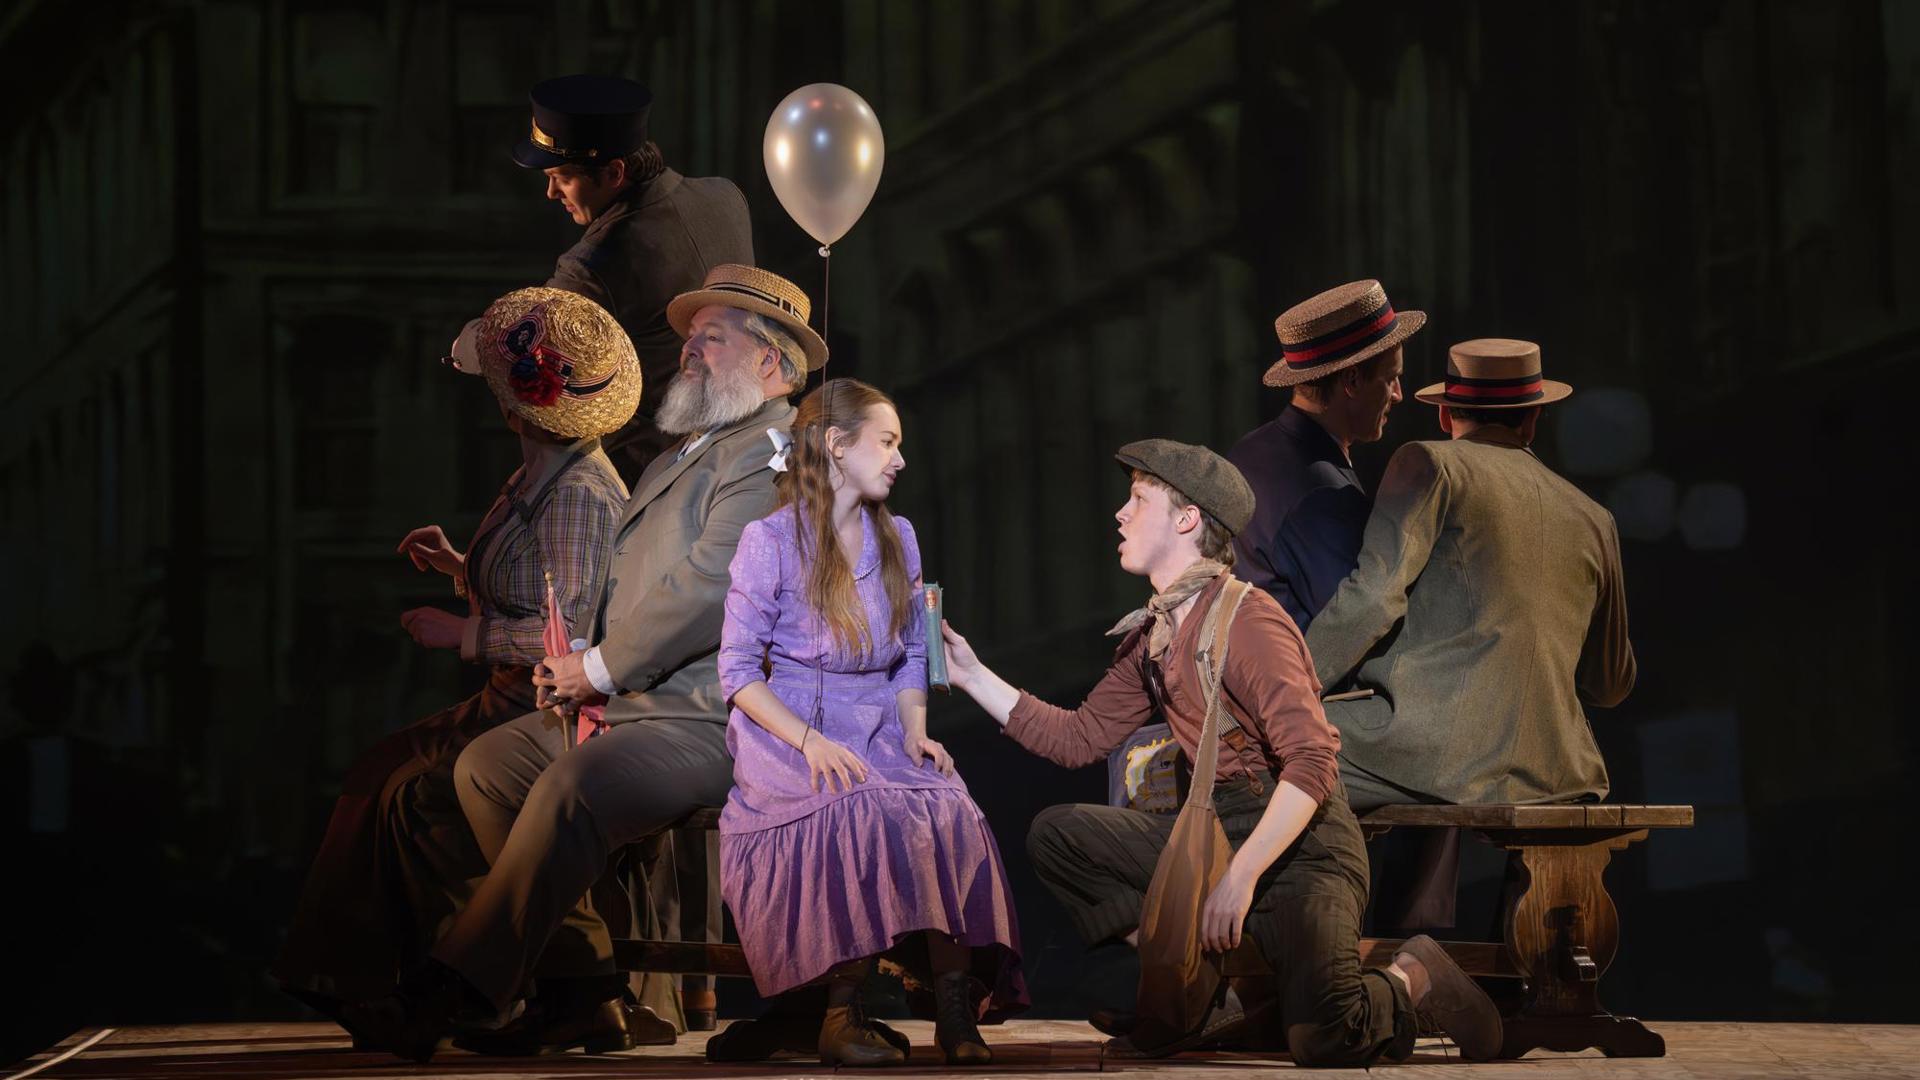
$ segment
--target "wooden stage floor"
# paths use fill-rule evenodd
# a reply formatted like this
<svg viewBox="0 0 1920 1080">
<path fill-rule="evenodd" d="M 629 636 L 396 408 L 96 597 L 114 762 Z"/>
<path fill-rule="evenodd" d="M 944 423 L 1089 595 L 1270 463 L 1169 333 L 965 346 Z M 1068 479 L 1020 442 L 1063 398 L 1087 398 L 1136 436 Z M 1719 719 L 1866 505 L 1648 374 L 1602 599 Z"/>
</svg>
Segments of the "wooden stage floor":
<svg viewBox="0 0 1920 1080">
<path fill-rule="evenodd" d="M 413 1066 L 379 1054 L 354 1052 L 340 1030 L 319 1022 L 121 1028 L 75 1056 L 34 1073 L 35 1078 L 166 1078 L 170 1080 L 290 1080 L 371 1077 L 468 1077 L 501 1080 L 540 1077 L 767 1077 L 824 1075 L 817 1061 L 794 1058 L 761 1065 L 708 1065 L 701 1056 L 705 1034 L 683 1037 L 677 1046 L 643 1048 L 630 1053 L 594 1058 L 577 1054 L 535 1059 L 486 1058 L 448 1050 L 427 1066 Z M 1519 1080 L 1614 1077 L 1690 1080 L 1778 1077 L 1809 1078 L 1920 1077 L 1920 1026 L 1655 1022 L 1649 1025 L 1667 1039 L 1666 1058 L 1609 1060 L 1595 1053 L 1579 1055 L 1536 1052 L 1518 1061 L 1476 1065 L 1453 1059 L 1450 1046 L 1424 1039 L 1411 1062 L 1388 1070 L 1393 1077 L 1512 1078 Z M 957 1070 L 942 1066 L 928 1022 L 893 1022 L 915 1043 L 914 1061 L 904 1068 L 867 1071 L 868 1075 L 927 1077 L 962 1076 L 1030 1077 L 1089 1072 L 1121 1073 L 1142 1078 L 1224 1079 L 1291 1065 L 1284 1059 L 1245 1054 L 1190 1055 L 1160 1062 L 1102 1060 L 1100 1036 L 1084 1023 L 1069 1021 L 1018 1021 L 985 1030 L 998 1058 L 991 1069 Z M 14 1068 L 31 1068 L 99 1033 L 82 1031 L 47 1053 Z M 1302 1075 L 1361 1075 L 1348 1070 L 1301 1070 Z"/>
</svg>

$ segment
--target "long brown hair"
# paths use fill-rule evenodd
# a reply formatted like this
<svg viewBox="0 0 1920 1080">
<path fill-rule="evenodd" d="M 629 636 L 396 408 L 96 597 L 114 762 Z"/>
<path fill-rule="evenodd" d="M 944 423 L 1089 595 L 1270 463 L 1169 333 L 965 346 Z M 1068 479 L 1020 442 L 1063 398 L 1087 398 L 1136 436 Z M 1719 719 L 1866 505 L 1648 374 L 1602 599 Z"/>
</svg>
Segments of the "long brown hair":
<svg viewBox="0 0 1920 1080">
<path fill-rule="evenodd" d="M 877 645 L 858 597 L 850 560 L 839 557 L 839 542 L 833 523 L 832 453 L 828 441 L 828 428 L 838 429 L 842 442 L 856 442 L 874 406 L 894 404 L 890 398 L 870 385 L 848 378 L 828 380 L 801 400 L 791 426 L 793 444 L 788 470 L 777 477 L 780 507 L 792 505 L 801 553 L 811 559 L 805 596 L 831 630 L 835 641 L 845 649 L 871 653 Z M 871 515 L 881 557 L 880 570 L 891 610 L 888 640 L 898 640 L 913 615 L 913 584 L 908 575 L 904 548 L 893 516 L 884 501 L 862 499 L 863 508 Z"/>
</svg>

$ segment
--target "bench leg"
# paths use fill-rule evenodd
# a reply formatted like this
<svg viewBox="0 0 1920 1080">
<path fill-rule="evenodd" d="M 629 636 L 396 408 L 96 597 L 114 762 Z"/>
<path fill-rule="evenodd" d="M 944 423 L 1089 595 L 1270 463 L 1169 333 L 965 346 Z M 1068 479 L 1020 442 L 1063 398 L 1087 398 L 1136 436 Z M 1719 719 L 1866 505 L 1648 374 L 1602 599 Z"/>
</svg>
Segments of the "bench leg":
<svg viewBox="0 0 1920 1080">
<path fill-rule="evenodd" d="M 1509 882 L 1503 934 L 1513 966 L 1524 978 L 1527 987 L 1519 1011 L 1507 1019 L 1503 1057 L 1517 1057 L 1535 1048 L 1567 1052 L 1597 1047 L 1610 1057 L 1665 1056 L 1664 1040 L 1635 1019 L 1610 1015 L 1598 1000 L 1598 982 L 1619 949 L 1619 917 L 1602 879 L 1612 853 L 1647 837 L 1644 829 L 1586 829 L 1582 830 L 1484 830 L 1487 840 L 1511 852 Z"/>
<path fill-rule="evenodd" d="M 714 829 L 677 829 L 674 834 L 676 881 L 679 893 L 680 936 L 683 940 L 716 944 L 722 943 L 724 922 L 719 877 L 719 834 Z M 689 1031 L 714 1031 L 717 1026 L 717 997 L 713 975 L 703 973 L 690 973 L 682 976 L 680 983 L 682 1012 Z"/>
</svg>

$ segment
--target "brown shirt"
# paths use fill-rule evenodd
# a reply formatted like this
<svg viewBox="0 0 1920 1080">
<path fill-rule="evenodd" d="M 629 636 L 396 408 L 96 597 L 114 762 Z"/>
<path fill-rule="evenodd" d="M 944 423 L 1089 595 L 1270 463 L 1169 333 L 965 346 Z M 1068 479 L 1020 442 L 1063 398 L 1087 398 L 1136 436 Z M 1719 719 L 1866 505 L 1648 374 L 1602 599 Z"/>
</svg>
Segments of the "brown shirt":
<svg viewBox="0 0 1920 1080">
<path fill-rule="evenodd" d="M 1229 576 L 1223 575 L 1199 593 L 1168 646 L 1162 682 L 1164 697 L 1157 701 L 1144 627 L 1123 640 L 1112 666 L 1079 708 L 1068 711 L 1021 692 L 1005 731 L 1028 750 L 1064 766 L 1075 767 L 1101 760 L 1148 720 L 1158 703 L 1178 743 L 1192 761 L 1208 707 L 1194 655 L 1208 611 Z M 1248 594 L 1232 623 L 1224 688 L 1227 709 L 1253 739 L 1249 751 L 1264 754 L 1267 769 L 1320 802 L 1332 792 L 1336 781 L 1340 735 L 1327 721 L 1319 701 L 1320 685 L 1297 626 L 1271 596 L 1257 589 Z M 1216 776 L 1220 781 L 1248 774 L 1247 764 L 1222 744 Z"/>
</svg>

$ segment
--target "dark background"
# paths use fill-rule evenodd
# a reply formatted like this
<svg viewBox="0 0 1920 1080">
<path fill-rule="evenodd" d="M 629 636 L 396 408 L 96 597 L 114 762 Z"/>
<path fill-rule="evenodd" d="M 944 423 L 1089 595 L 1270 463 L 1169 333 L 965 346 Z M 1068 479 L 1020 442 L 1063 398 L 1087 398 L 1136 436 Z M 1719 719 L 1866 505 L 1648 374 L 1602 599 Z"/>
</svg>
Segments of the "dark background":
<svg viewBox="0 0 1920 1080">
<path fill-rule="evenodd" d="M 506 157 L 538 77 L 579 70 L 635 75 L 655 88 L 654 137 L 683 172 L 732 177 L 749 195 L 761 261 L 820 295 L 821 262 L 766 187 L 758 141 L 774 103 L 810 80 L 842 81 L 869 99 L 885 127 L 888 161 L 875 203 L 833 257 L 833 373 L 873 380 L 902 402 L 908 463 L 895 505 L 914 520 L 953 619 L 1012 680 L 1071 704 L 1103 668 L 1103 628 L 1147 592 L 1113 565 L 1110 513 L 1123 495 L 1111 448 L 1153 434 L 1226 446 L 1285 404 L 1260 386 L 1278 311 L 1325 286 L 1370 275 L 1431 321 L 1407 346 L 1407 390 L 1439 377 L 1448 342 L 1493 334 L 1541 341 L 1548 373 L 1579 388 L 1543 425 L 1539 451 L 1619 518 L 1641 683 L 1622 707 L 1592 715 L 1620 801 L 1692 802 L 1700 824 L 1625 853 L 1609 871 L 1626 938 L 1604 992 L 1614 1009 L 1654 1017 L 1920 1021 L 1920 1006 L 1880 947 L 1910 930 L 1915 730 L 1899 684 L 1916 646 L 1910 436 L 1920 372 L 1920 6 L 1886 2 L 1015 0 L 956 2 L 222 0 L 80 4 L 19 0 L 0 15 L 0 326 L 6 327 L 0 466 L 0 656 L 7 849 L 8 1034 L 81 1023 L 294 1016 L 263 974 L 343 767 L 359 747 L 466 694 L 478 675 L 400 632 L 401 609 L 452 600 L 391 552 L 402 532 L 435 521 L 463 539 L 518 455 L 484 387 L 436 363 L 459 325 L 502 291 L 541 280 L 577 232 Z M 1126 984 L 1111 958 L 1085 957 L 1023 859 L 1024 825 L 1042 804 L 1103 797 L 1099 769 L 1069 774 L 1021 754 L 968 702 L 933 709 L 1012 863 L 1038 1011 L 1071 1016 Z M 1399 442 L 1439 435 L 1430 409 L 1409 401 L 1358 461 L 1370 484 Z"/>
</svg>

